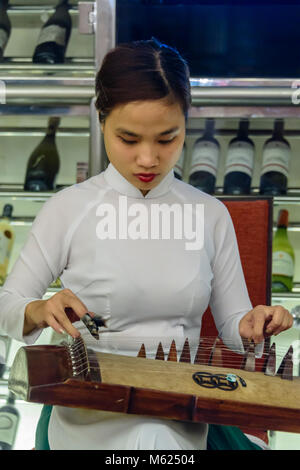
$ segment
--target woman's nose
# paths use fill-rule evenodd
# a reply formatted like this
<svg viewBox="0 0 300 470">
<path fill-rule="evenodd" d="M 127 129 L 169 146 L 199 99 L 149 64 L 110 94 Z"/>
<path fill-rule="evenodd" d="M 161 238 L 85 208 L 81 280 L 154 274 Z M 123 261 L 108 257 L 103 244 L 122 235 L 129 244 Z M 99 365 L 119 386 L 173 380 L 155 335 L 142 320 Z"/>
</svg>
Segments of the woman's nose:
<svg viewBox="0 0 300 470">
<path fill-rule="evenodd" d="M 149 167 L 156 165 L 158 163 L 159 159 L 157 152 L 157 148 L 156 150 L 153 146 L 144 146 L 139 149 L 136 161 L 140 166 Z"/>
</svg>

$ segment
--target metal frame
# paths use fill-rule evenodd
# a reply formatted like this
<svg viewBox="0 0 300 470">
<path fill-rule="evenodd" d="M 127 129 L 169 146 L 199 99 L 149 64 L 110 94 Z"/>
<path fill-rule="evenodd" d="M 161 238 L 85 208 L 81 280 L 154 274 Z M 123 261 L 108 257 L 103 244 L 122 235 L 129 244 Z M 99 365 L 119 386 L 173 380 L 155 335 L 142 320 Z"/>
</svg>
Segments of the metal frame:
<svg viewBox="0 0 300 470">
<path fill-rule="evenodd" d="M 116 0 L 96 0 L 92 2 L 79 2 L 79 22 L 84 34 L 94 34 L 94 64 L 88 63 L 79 64 L 75 61 L 61 66 L 47 66 L 47 77 L 44 70 L 34 64 L 1 64 L 1 79 L 5 82 L 6 92 L 6 103 L 0 106 L 0 114 L 13 114 L 17 112 L 27 114 L 54 114 L 90 115 L 90 139 L 89 176 L 93 176 L 104 170 L 108 163 L 102 134 L 95 105 L 95 92 L 94 87 L 95 75 L 108 51 L 116 45 Z M 300 118 L 300 109 L 298 101 L 297 90 L 300 80 L 291 78 L 287 79 L 237 78 L 204 78 L 190 77 L 192 102 L 188 118 L 239 118 L 243 117 L 254 118 Z"/>
</svg>

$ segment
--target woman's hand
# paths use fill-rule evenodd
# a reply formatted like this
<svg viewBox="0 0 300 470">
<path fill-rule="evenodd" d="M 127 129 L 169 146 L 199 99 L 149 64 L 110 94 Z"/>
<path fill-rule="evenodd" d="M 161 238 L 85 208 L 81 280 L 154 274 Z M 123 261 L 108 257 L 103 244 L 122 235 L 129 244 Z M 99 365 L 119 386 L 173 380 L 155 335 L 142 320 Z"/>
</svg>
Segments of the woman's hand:
<svg viewBox="0 0 300 470">
<path fill-rule="evenodd" d="M 285 330 L 289 329 L 293 324 L 293 318 L 289 311 L 281 306 L 278 305 L 274 306 L 269 306 L 259 305 L 250 311 L 240 320 L 239 327 L 239 332 L 242 337 L 252 340 L 256 343 L 262 342 L 266 336 L 276 335 Z"/>
<path fill-rule="evenodd" d="M 44 328 L 48 326 L 52 327 L 57 333 L 67 333 L 74 338 L 80 336 L 79 331 L 71 323 L 77 321 L 87 313 L 89 313 L 92 318 L 95 314 L 93 312 L 89 312 L 87 308 L 77 296 L 70 289 L 64 289 L 53 295 L 50 299 L 33 301 L 26 306 L 23 333 L 25 335 L 29 333 L 36 328 Z"/>
</svg>

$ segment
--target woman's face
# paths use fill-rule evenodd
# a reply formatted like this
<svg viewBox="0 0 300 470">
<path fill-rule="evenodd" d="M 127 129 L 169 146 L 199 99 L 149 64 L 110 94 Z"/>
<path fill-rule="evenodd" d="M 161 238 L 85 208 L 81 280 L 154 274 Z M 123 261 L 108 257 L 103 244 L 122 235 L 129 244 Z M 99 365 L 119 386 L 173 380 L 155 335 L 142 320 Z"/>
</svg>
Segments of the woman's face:
<svg viewBox="0 0 300 470">
<path fill-rule="evenodd" d="M 185 117 L 179 104 L 168 104 L 163 100 L 155 100 L 151 101 L 137 101 L 115 107 L 109 114 L 101 128 L 104 135 L 104 141 L 108 159 L 121 174 L 131 183 L 141 191 L 144 196 L 153 188 L 158 185 L 168 172 L 174 167 L 180 156 L 185 138 Z M 142 173 L 156 175 L 152 181 L 141 181 L 137 175 Z"/>
</svg>

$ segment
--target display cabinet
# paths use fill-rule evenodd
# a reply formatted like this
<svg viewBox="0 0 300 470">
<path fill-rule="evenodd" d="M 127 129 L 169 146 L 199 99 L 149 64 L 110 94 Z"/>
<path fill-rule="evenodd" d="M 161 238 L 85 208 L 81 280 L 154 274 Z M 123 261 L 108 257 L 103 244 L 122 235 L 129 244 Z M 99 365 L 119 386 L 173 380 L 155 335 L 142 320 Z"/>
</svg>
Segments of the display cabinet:
<svg viewBox="0 0 300 470">
<path fill-rule="evenodd" d="M 10 0 L 7 12 L 11 25 L 11 33 L 4 52 L 4 56 L 0 64 L 0 208 L 1 215 L 5 204 L 14 206 L 10 223 L 15 235 L 15 240 L 9 261 L 8 274 L 14 264 L 27 237 L 33 221 L 43 204 L 53 193 L 82 179 L 101 171 L 99 147 L 101 140 L 94 103 L 94 80 L 97 61 L 99 34 L 93 10 L 95 5 L 71 0 L 69 11 L 72 25 L 70 38 L 63 63 L 55 64 L 43 64 L 33 63 L 32 56 L 38 40 L 41 29 L 54 12 L 58 2 L 54 0 L 45 1 L 29 0 L 25 1 Z M 47 192 L 25 191 L 24 186 L 27 162 L 34 149 L 45 135 L 49 118 L 54 116 L 61 118 L 56 135 L 56 141 L 60 162 L 55 189 Z M 34 434 L 40 408 L 17 400 L 16 405 L 20 413 L 20 419 L 14 449 L 31 449 L 34 445 Z M 6 369 L 1 371 L 0 386 L 0 409 L 7 399 L 7 381 L 10 365 L 20 343 L 3 336 L 0 331 L 0 362 L 6 361 Z M 37 342 L 47 343 L 55 341 L 55 335 L 47 328 Z M 48 298 L 59 289 L 58 284 L 52 283 L 43 298 Z M 86 169 L 86 175 L 79 174 L 82 168 Z"/>
<path fill-rule="evenodd" d="M 100 0 L 92 2 L 71 1 L 72 31 L 64 63 L 53 65 L 32 64 L 32 55 L 40 29 L 54 9 L 57 0 L 42 2 L 38 0 L 10 1 L 8 12 L 12 25 L 12 32 L 5 51 L 4 59 L 0 64 L 1 95 L 0 108 L 0 213 L 5 204 L 13 204 L 12 226 L 16 236 L 8 271 L 10 271 L 21 250 L 36 214 L 53 192 L 31 192 L 23 190 L 26 165 L 30 154 L 44 134 L 50 116 L 57 116 L 61 118 L 56 138 L 61 164 L 56 183 L 55 191 L 76 183 L 78 163 L 87 163 L 89 177 L 105 169 L 108 163 L 98 120 L 94 105 L 94 85 L 95 73 L 107 51 L 121 41 L 141 38 L 146 5 L 169 3 L 169 8 L 172 2 L 136 1 L 137 22 L 132 21 L 128 1 Z M 214 136 L 220 144 L 220 151 L 214 196 L 222 199 L 223 191 L 226 154 L 230 140 L 236 136 L 241 119 L 249 119 L 249 136 L 255 144 L 254 165 L 249 196 L 258 194 L 262 160 L 262 147 L 272 133 L 275 119 L 284 119 L 284 135 L 291 147 L 291 155 L 287 195 L 273 197 L 274 213 L 274 230 L 278 212 L 282 208 L 288 209 L 290 218 L 288 233 L 296 258 L 293 291 L 272 295 L 272 304 L 282 304 L 294 314 L 295 326 L 290 332 L 277 339 L 281 347 L 287 349 L 290 343 L 299 340 L 300 310 L 300 106 L 295 99 L 298 84 L 295 78 L 270 78 L 224 78 L 223 69 L 218 72 L 221 78 L 209 76 L 213 61 L 206 56 L 207 75 L 191 75 L 192 101 L 186 132 L 185 148 L 180 171 L 182 180 L 189 183 L 194 144 L 203 135 L 206 119 L 214 119 Z M 31 405 L 18 401 L 21 412 L 21 421 L 15 444 L 15 449 L 28 449 L 34 446 L 34 430 L 40 410 L 39 405 Z M 20 344 L 15 341 L 6 341 L 7 370 L 0 382 L 0 406 L 7 394 L 7 376 L 12 359 Z M 57 340 L 48 328 L 38 342 L 52 342 Z M 166 33 L 156 25 L 152 30 L 158 38 L 167 42 Z M 60 288 L 52 284 L 45 295 L 46 299 Z M 221 17 L 217 15 L 215 19 L 224 29 Z M 221 54 L 222 48 L 215 42 L 214 46 Z M 197 70 L 198 62 L 193 60 L 193 70 Z M 22 433 L 27 428 L 27 440 Z M 180 33 L 181 45 L 185 41 Z M 173 2 L 175 9 L 179 2 Z M 249 71 L 250 64 L 244 69 Z"/>
</svg>

